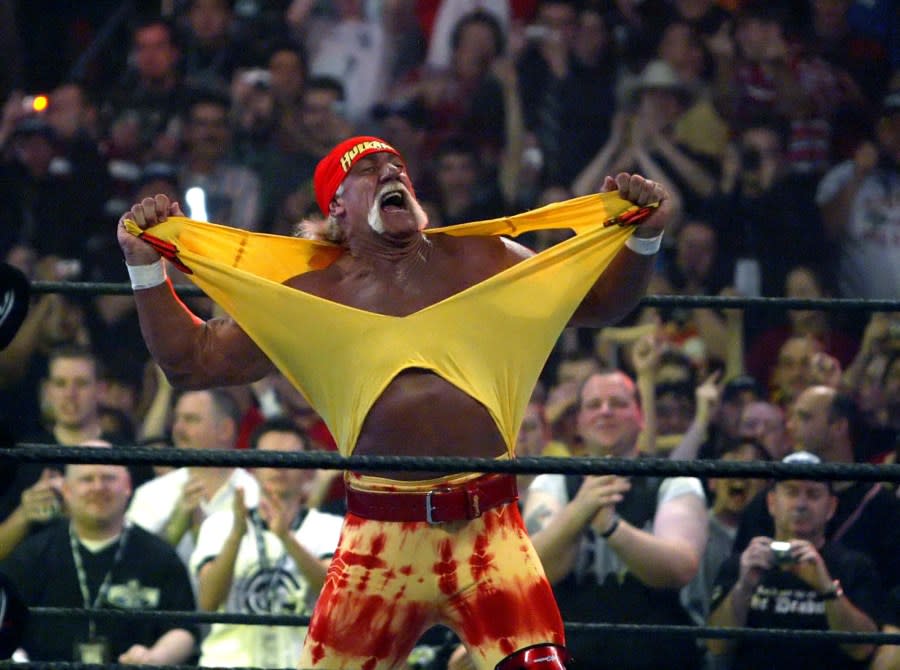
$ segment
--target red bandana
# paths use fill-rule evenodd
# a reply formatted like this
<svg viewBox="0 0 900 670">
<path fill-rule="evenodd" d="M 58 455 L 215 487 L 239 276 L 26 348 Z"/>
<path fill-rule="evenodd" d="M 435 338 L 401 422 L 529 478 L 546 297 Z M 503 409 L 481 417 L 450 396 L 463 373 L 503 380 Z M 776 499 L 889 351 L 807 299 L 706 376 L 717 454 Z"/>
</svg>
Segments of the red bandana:
<svg viewBox="0 0 900 670">
<path fill-rule="evenodd" d="M 379 152 L 387 152 L 400 156 L 399 152 L 381 139 L 370 136 L 358 136 L 346 140 L 337 145 L 318 163 L 314 175 L 314 188 L 316 199 L 321 211 L 327 218 L 329 211 L 329 205 L 340 185 L 355 162 L 368 154 Z"/>
</svg>

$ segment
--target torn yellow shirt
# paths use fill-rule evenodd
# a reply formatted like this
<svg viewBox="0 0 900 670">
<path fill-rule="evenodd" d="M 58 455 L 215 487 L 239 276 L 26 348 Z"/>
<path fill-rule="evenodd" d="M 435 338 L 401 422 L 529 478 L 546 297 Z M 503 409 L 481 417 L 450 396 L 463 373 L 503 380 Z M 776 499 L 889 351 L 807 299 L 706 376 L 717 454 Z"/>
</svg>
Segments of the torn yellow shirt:
<svg viewBox="0 0 900 670">
<path fill-rule="evenodd" d="M 282 285 L 288 279 L 304 272 L 324 268 L 341 255 L 341 249 L 333 245 L 296 238 L 256 233 L 175 217 L 149 230 L 150 234 L 175 245 L 178 258 L 194 273 L 188 276 L 233 318 L 291 382 L 300 390 L 328 425 L 343 455 L 351 455 L 367 413 L 385 388 L 402 370 L 417 368 L 432 371 L 484 405 L 493 417 L 512 457 L 522 414 L 544 364 L 557 339 L 585 295 L 628 238 L 633 229 L 604 223 L 635 207 L 614 193 L 603 193 L 557 203 L 515 216 L 424 231 L 429 235 L 515 235 L 538 229 L 572 229 L 576 235 L 440 302 L 403 317 L 389 316 L 349 307 Z"/>
</svg>

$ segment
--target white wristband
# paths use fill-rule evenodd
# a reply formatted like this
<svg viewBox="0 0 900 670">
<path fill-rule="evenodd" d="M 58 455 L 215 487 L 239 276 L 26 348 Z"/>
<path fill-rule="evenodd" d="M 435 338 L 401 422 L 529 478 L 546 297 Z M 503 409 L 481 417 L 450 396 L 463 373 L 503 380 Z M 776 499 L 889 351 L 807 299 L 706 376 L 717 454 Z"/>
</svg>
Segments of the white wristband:
<svg viewBox="0 0 900 670">
<path fill-rule="evenodd" d="M 139 290 L 152 288 L 160 285 L 166 282 L 167 276 L 165 266 L 161 259 L 151 264 L 143 265 L 126 265 L 133 290 Z"/>
<path fill-rule="evenodd" d="M 626 241 L 625 246 L 640 255 L 650 256 L 655 254 L 660 250 L 663 233 L 650 238 L 637 237 L 633 235 Z"/>
</svg>

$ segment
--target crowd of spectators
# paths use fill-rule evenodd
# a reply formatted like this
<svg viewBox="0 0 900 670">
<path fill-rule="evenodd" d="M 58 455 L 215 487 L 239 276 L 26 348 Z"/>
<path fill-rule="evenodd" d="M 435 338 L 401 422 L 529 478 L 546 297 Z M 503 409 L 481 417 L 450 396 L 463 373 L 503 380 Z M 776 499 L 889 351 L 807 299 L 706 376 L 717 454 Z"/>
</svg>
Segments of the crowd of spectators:
<svg viewBox="0 0 900 670">
<path fill-rule="evenodd" d="M 126 281 L 114 224 L 134 200 L 165 192 L 192 217 L 259 232 L 294 234 L 298 221 L 319 216 L 311 186 L 314 166 L 335 143 L 354 133 L 378 135 L 400 150 L 433 227 L 507 215 L 598 190 L 605 175 L 632 170 L 667 186 L 678 212 L 663 241 L 649 293 L 900 300 L 900 25 L 888 0 L 338 0 L 166 0 L 156 3 L 101 3 L 60 13 L 40 40 L 24 39 L 41 25 L 32 4 L 0 1 L 0 49 L 9 65 L 0 76 L 1 258 L 36 280 Z M 895 462 L 900 452 L 900 311 L 845 314 L 824 311 L 645 307 L 614 328 L 565 331 L 549 359 L 521 428 L 519 454 L 780 460 L 799 450 L 825 462 Z M 896 484 L 837 482 L 820 490 L 751 480 L 649 480 L 545 475 L 519 478 L 526 521 L 567 617 L 610 622 L 780 625 L 840 630 L 898 629 L 900 506 Z M 160 537 L 181 558 L 202 609 L 257 613 L 308 612 L 337 531 L 343 484 L 331 471 L 283 481 L 263 470 L 132 467 L 127 491 L 119 473 L 24 465 L 0 482 L 0 557 L 13 567 L 57 545 L 36 540 L 79 505 L 78 481 L 107 489 L 117 516 Z M 94 441 L 182 448 L 334 449 L 327 427 L 280 374 L 248 386 L 178 394 L 148 358 L 131 296 L 36 295 L 19 334 L 0 355 L 0 423 L 16 440 L 74 446 Z M 828 571 L 798 582 L 759 577 L 774 564 L 769 542 L 798 539 L 818 568 L 837 560 L 850 613 L 819 603 L 798 623 L 765 612 L 785 592 L 826 586 Z M 576 657 L 606 656 L 611 668 L 653 668 L 676 653 L 686 667 L 769 662 L 723 644 L 647 646 L 624 636 L 616 649 L 605 640 L 574 636 Z M 266 628 L 254 637 L 230 625 L 216 628 L 195 654 L 156 657 L 283 666 L 298 640 Z M 426 638 L 409 667 L 468 668 L 465 652 L 441 631 Z M 836 667 L 900 668 L 897 648 L 835 647 Z M 153 635 L 112 646 L 125 662 L 147 662 Z M 88 590 L 102 589 L 102 565 L 116 565 L 122 552 L 88 540 L 85 551 L 104 558 Z M 817 528 L 801 533 L 786 520 L 797 503 L 816 518 Z M 522 240 L 539 251 L 564 238 L 566 231 L 541 231 Z M 196 313 L 213 316 L 219 308 L 204 298 L 189 298 Z M 802 658 L 803 647 L 772 647 L 784 659 Z M 803 609 L 817 595 L 795 595 L 792 607 Z M 131 501 L 126 514 L 116 506 L 124 491 Z M 188 281 L 170 266 L 173 282 Z"/>
</svg>

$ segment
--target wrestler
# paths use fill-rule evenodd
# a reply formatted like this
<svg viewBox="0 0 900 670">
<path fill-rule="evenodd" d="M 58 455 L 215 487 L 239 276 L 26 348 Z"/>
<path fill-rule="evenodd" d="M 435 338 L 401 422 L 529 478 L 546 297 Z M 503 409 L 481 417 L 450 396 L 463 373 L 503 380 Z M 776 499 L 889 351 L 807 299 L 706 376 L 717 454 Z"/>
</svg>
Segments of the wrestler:
<svg viewBox="0 0 900 670">
<path fill-rule="evenodd" d="M 663 187 L 638 175 L 622 174 L 605 179 L 603 193 L 524 219 L 549 219 L 553 227 L 569 226 L 560 216 L 595 219 L 578 235 L 538 255 L 496 232 L 519 230 L 516 219 L 430 230 L 398 152 L 377 138 L 359 137 L 340 143 L 317 167 L 313 186 L 333 244 L 303 250 L 310 267 L 270 279 L 254 277 L 278 264 L 276 256 L 309 241 L 290 241 L 191 222 L 165 196 L 143 199 L 121 217 L 117 235 L 130 272 L 143 335 L 151 353 L 175 386 L 193 388 L 250 383 L 278 367 L 304 394 L 331 427 L 342 454 L 511 458 L 521 418 L 540 368 L 565 325 L 597 327 L 613 323 L 632 310 L 644 292 L 671 204 Z M 387 670 L 400 667 L 424 629 L 441 622 L 458 633 L 478 670 L 522 668 L 563 669 L 568 661 L 562 624 L 551 590 L 518 514 L 514 476 L 399 472 L 348 473 L 348 510 L 341 539 L 316 607 L 300 662 L 300 668 Z M 235 317 L 201 322 L 178 300 L 164 276 L 158 249 L 193 273 L 191 277 Z M 602 217 L 626 211 L 642 221 L 633 228 L 604 230 Z M 269 249 L 249 273 L 240 264 Z M 223 247 L 206 258 L 203 245 L 217 246 Z"/>
</svg>

